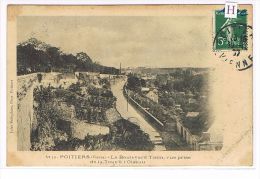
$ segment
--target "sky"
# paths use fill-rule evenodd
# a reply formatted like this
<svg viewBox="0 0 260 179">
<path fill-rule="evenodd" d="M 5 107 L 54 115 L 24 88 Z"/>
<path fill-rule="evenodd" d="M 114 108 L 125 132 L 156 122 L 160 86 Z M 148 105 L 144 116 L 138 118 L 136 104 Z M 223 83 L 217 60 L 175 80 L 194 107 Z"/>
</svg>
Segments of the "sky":
<svg viewBox="0 0 260 179">
<path fill-rule="evenodd" d="M 75 54 L 78 52 L 86 52 L 92 59 L 104 65 L 118 67 L 121 62 L 122 67 L 136 67 L 140 66 L 145 67 L 206 67 L 209 56 L 212 52 L 211 47 L 212 33 L 209 29 L 213 26 L 208 17 L 198 16 L 83 16 L 19 16 L 17 24 L 17 39 L 18 43 L 25 41 L 32 37 L 54 46 L 59 47 L 63 52 Z"/>
</svg>

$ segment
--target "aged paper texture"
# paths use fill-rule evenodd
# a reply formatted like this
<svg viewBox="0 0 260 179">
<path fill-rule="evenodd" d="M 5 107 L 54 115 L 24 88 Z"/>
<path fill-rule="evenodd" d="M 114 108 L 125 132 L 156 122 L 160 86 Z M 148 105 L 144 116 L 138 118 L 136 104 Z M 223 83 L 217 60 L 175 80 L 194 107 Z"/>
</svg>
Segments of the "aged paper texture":
<svg viewBox="0 0 260 179">
<path fill-rule="evenodd" d="M 51 6 L 9 5 L 8 10 L 8 36 L 7 53 L 8 75 L 7 106 L 8 110 L 7 127 L 7 166 L 132 166 L 253 166 L 252 127 L 253 122 L 252 109 L 252 68 L 253 62 L 252 5 L 238 5 L 237 18 L 225 18 L 225 5 L 152 5 L 78 6 Z"/>
</svg>

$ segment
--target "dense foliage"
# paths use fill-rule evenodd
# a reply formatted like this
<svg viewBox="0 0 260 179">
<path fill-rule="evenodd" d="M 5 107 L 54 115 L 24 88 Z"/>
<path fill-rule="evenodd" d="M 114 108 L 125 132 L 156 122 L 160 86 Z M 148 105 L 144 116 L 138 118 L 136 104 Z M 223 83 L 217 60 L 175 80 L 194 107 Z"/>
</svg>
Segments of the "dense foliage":
<svg viewBox="0 0 260 179">
<path fill-rule="evenodd" d="M 32 146 L 30 150 L 63 150 L 67 151 L 82 150 L 152 150 L 154 146 L 150 140 L 148 135 L 143 132 L 140 127 L 124 119 L 121 119 L 113 123 L 106 121 L 105 114 L 106 110 L 114 107 L 115 98 L 109 89 L 102 88 L 98 89 L 92 86 L 84 86 L 88 89 L 86 94 L 83 93 L 81 89 L 82 85 L 78 82 L 77 84 L 73 84 L 67 89 L 40 86 L 34 90 L 35 110 L 35 115 L 37 122 L 37 128 L 31 135 Z M 70 113 L 68 109 L 60 108 L 58 104 L 59 101 L 67 104 L 67 107 L 74 106 L 75 112 L 75 119 L 69 119 L 69 121 L 80 120 L 90 123 L 102 124 L 108 126 L 110 129 L 110 133 L 106 135 L 101 135 L 93 136 L 87 135 L 83 140 L 76 138 L 72 138 L 69 131 L 59 127 L 59 121 L 64 120 L 71 116 L 64 113 Z"/>
<path fill-rule="evenodd" d="M 150 140 L 148 134 L 144 133 L 140 128 L 140 127 L 124 119 L 122 119 L 117 121 L 113 124 L 116 128 L 115 133 L 113 134 L 115 138 L 115 144 L 121 148 L 134 151 L 145 150 L 151 150 L 155 147 L 154 146 Z"/>
<path fill-rule="evenodd" d="M 155 82 L 156 87 L 157 87 L 162 91 L 174 91 L 191 92 L 194 94 L 203 93 L 207 93 L 208 87 L 208 73 L 193 75 L 184 71 L 183 73 L 177 72 L 170 74 L 170 78 L 172 78 L 172 80 L 168 80 L 165 82 L 158 77 L 157 78 Z M 159 75 L 163 77 L 167 75 Z"/>
<path fill-rule="evenodd" d="M 127 82 L 127 88 L 129 88 L 131 90 L 138 92 L 140 92 L 141 88 L 146 86 L 146 84 L 145 80 L 139 78 L 130 74 L 128 77 Z"/>
<path fill-rule="evenodd" d="M 178 118 L 182 120 L 184 125 L 194 134 L 199 134 L 204 131 L 208 129 L 212 121 L 209 120 L 208 97 L 209 92 L 208 79 L 209 72 L 205 69 L 186 69 L 176 69 L 171 73 L 160 74 L 156 74 L 156 78 L 143 80 L 141 76 L 146 74 L 130 75 L 129 74 L 126 88 L 131 92 L 127 93 L 137 102 L 143 107 L 145 108 L 158 119 L 163 123 L 166 124 L 167 122 L 174 121 Z M 147 92 L 142 92 L 139 88 L 146 86 L 149 90 L 155 88 L 157 91 L 156 95 L 158 95 L 158 103 L 155 102 L 149 99 L 146 95 Z M 187 112 L 199 112 L 198 120 L 185 120 Z"/>
<path fill-rule="evenodd" d="M 149 99 L 143 95 L 136 93 L 131 92 L 133 91 L 129 91 L 129 93 L 128 93 L 132 99 L 133 99 L 148 111 L 152 114 L 159 120 L 163 123 L 165 124 L 167 121 L 171 121 L 175 120 L 175 115 L 173 111 L 166 110 L 166 109 L 163 105 L 156 103 L 153 101 Z"/>
<path fill-rule="evenodd" d="M 77 53 L 76 55 L 63 53 L 59 48 L 51 46 L 34 38 L 32 38 L 27 41 L 17 45 L 17 75 L 22 75 L 35 72 L 48 72 L 53 71 L 64 72 L 68 71 L 72 72 L 79 71 L 85 71 L 98 72 L 108 74 L 118 74 L 119 70 L 115 68 L 103 66 L 92 60 L 86 53 L 82 52 Z"/>
</svg>

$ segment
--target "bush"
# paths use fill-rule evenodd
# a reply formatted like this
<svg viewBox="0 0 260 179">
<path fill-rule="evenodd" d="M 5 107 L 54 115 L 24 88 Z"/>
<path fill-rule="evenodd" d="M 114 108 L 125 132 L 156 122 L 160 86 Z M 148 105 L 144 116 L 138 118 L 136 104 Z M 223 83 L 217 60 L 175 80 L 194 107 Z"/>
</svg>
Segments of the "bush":
<svg viewBox="0 0 260 179">
<path fill-rule="evenodd" d="M 38 82 L 41 83 L 42 79 L 42 75 L 43 74 L 39 73 L 37 75 Z"/>
<path fill-rule="evenodd" d="M 140 128 L 140 127 L 124 119 L 122 119 L 115 122 L 114 125 L 116 128 L 116 132 L 114 136 L 116 145 L 127 150 L 130 150 L 135 151 L 135 150 L 139 151 L 140 150 L 141 151 L 148 150 L 146 151 L 153 150 L 154 146 L 150 139 L 149 140 L 149 135 L 143 132 Z"/>
</svg>

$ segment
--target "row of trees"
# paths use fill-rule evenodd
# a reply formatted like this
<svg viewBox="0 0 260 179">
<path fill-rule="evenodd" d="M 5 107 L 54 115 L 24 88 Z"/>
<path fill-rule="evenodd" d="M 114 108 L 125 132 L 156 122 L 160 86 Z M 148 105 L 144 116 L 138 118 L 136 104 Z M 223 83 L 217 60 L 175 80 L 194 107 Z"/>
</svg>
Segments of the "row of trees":
<svg viewBox="0 0 260 179">
<path fill-rule="evenodd" d="M 162 91 L 180 91 L 187 92 L 189 91 L 193 93 L 194 94 L 204 92 L 202 93 L 206 93 L 208 88 L 208 73 L 204 73 L 204 74 L 193 75 L 189 74 L 182 75 L 181 77 L 175 78 L 173 79 L 175 80 L 167 80 L 167 82 L 165 83 L 159 79 L 156 79 L 155 84 L 155 86 L 159 88 Z"/>
<path fill-rule="evenodd" d="M 75 55 L 71 54 L 66 54 L 62 52 L 59 48 L 51 46 L 34 38 L 32 38 L 25 42 L 17 45 L 17 75 L 21 75 L 35 72 L 66 71 L 68 70 L 73 72 L 78 71 L 85 71 L 98 72 L 108 74 L 119 74 L 119 70 L 115 68 L 103 66 L 98 63 L 93 61 L 85 52 L 80 52 Z"/>
</svg>

